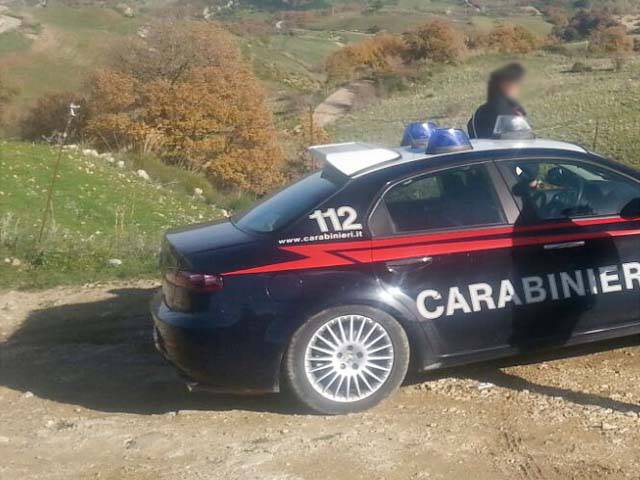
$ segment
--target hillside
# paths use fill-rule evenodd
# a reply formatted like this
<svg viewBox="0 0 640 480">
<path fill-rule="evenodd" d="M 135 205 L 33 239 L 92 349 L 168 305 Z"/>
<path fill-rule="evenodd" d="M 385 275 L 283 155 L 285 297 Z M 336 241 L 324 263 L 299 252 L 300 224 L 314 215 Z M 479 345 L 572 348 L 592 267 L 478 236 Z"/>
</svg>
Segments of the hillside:
<svg viewBox="0 0 640 480">
<path fill-rule="evenodd" d="M 486 9 L 481 12 L 470 9 L 463 0 L 399 0 L 395 2 L 382 2 L 374 10 L 362 12 L 366 6 L 362 1 L 336 1 L 332 9 L 330 2 L 317 2 L 298 6 L 284 2 L 236 2 L 237 7 L 230 11 L 223 10 L 210 18 L 227 24 L 236 35 L 247 57 L 254 65 L 257 75 L 272 89 L 274 97 L 291 92 L 312 92 L 322 88 L 324 73 L 322 67 L 327 55 L 345 45 L 381 30 L 399 32 L 436 16 L 445 16 L 459 25 L 487 29 L 504 20 L 524 25 L 541 35 L 547 34 L 551 27 L 542 16 L 529 13 L 519 7 L 507 7 L 499 0 L 483 1 Z M 104 61 L 106 52 L 126 35 L 134 34 L 154 19 L 174 16 L 201 19 L 209 2 L 189 1 L 174 2 L 158 0 L 131 3 L 133 17 L 125 16 L 116 2 L 49 0 L 44 8 L 35 3 L 6 0 L 0 0 L 0 13 L 8 22 L 6 30 L 0 27 L 0 71 L 19 92 L 9 107 L 7 132 L 16 134 L 15 119 L 39 97 L 48 92 L 80 89 L 87 75 Z"/>
<path fill-rule="evenodd" d="M 540 136 L 567 140 L 593 146 L 597 122 L 599 123 L 596 150 L 630 164 L 640 165 L 640 146 L 637 141 L 640 130 L 637 109 L 640 98 L 640 61 L 634 59 L 619 73 L 612 69 L 611 60 L 584 60 L 595 69 L 591 72 L 573 73 L 569 71 L 578 59 L 541 53 L 526 57 L 524 64 L 528 67 L 529 73 L 524 101 L 534 128 Z M 485 80 L 491 70 L 509 59 L 501 56 L 480 56 L 454 67 L 443 67 L 435 71 L 428 85 L 418 85 L 401 95 L 390 98 L 343 118 L 332 126 L 330 134 L 335 141 L 359 140 L 391 144 L 399 143 L 405 122 L 412 120 L 433 119 L 443 125 L 464 128 L 473 111 L 484 101 Z"/>
<path fill-rule="evenodd" d="M 21 143 L 0 141 L 0 171 L 4 172 L 0 192 L 0 287 L 11 286 L 31 287 L 67 283 L 82 283 L 113 278 L 153 275 L 157 274 L 157 255 L 163 231 L 168 228 L 217 218 L 221 216 L 221 211 L 207 204 L 201 199 L 168 189 L 152 181 L 141 178 L 135 171 L 118 167 L 117 162 L 110 163 L 107 159 L 74 151 L 65 151 L 54 197 L 53 218 L 42 245 L 43 255 L 37 255 L 35 243 L 45 202 L 45 194 L 50 182 L 57 152 L 45 145 L 34 146 Z M 120 266 L 109 266 L 109 259 L 122 260 Z"/>
</svg>

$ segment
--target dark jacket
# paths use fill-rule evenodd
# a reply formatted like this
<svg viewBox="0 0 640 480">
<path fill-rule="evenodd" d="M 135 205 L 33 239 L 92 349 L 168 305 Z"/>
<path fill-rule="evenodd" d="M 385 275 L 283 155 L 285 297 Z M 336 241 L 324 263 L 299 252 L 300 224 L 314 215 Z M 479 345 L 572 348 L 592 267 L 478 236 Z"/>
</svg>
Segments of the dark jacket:
<svg viewBox="0 0 640 480">
<path fill-rule="evenodd" d="M 503 115 L 511 115 L 526 116 L 526 111 L 517 101 L 502 95 L 497 95 L 476 110 L 473 116 L 469 121 L 467 127 L 470 138 L 492 138 L 498 116 Z"/>
</svg>

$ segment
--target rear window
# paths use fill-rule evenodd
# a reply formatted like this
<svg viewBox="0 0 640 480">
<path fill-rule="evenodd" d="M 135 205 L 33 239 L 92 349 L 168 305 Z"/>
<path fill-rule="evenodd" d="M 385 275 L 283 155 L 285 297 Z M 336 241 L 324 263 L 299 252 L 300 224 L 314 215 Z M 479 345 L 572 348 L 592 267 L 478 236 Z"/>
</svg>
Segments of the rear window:
<svg viewBox="0 0 640 480">
<path fill-rule="evenodd" d="M 348 178 L 330 170 L 325 170 L 312 174 L 268 197 L 251 209 L 232 220 L 239 228 L 262 233 L 274 232 L 288 225 L 329 197 L 339 190 L 346 182 Z"/>
</svg>

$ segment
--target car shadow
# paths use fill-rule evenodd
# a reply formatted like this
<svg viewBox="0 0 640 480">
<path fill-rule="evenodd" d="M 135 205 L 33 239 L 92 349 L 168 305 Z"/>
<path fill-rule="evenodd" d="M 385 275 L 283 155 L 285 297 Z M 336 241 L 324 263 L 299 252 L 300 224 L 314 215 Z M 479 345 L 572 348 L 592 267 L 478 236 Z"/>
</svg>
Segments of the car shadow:
<svg viewBox="0 0 640 480">
<path fill-rule="evenodd" d="M 581 345 L 552 349 L 545 349 L 534 353 L 520 354 L 516 356 L 475 364 L 443 369 L 436 372 L 425 372 L 417 374 L 410 379 L 408 383 L 415 384 L 431 381 L 442 378 L 472 379 L 482 383 L 487 383 L 518 392 L 526 391 L 536 394 L 552 397 L 559 397 L 574 404 L 584 406 L 593 406 L 612 410 L 623 413 L 632 412 L 640 415 L 640 405 L 617 400 L 601 395 L 549 385 L 540 384 L 503 370 L 509 367 L 520 366 L 571 358 L 640 345 L 640 335 L 626 337 Z"/>
<path fill-rule="evenodd" d="M 289 414 L 302 412 L 302 407 L 287 397 L 276 395 L 249 396 L 215 395 L 205 392 L 188 392 L 185 383 L 154 348 L 149 303 L 155 289 L 132 288 L 111 290 L 112 297 L 93 302 L 54 306 L 32 312 L 19 328 L 4 342 L 0 344 L 0 384 L 22 392 L 31 392 L 38 397 L 106 412 L 119 412 L 143 414 L 159 414 L 185 410 L 230 410 L 235 409 Z"/>
<path fill-rule="evenodd" d="M 204 392 L 189 393 L 173 368 L 156 352 L 153 343 L 148 305 L 155 289 L 132 288 L 111 290 L 112 297 L 93 302 L 53 306 L 32 312 L 17 330 L 0 344 L 0 385 L 22 392 L 30 392 L 41 398 L 106 412 L 146 414 L 160 414 L 184 410 L 222 411 L 227 410 L 241 410 L 287 414 L 309 413 L 301 406 L 286 395 L 237 396 L 233 395 L 215 395 Z M 500 369 L 505 367 L 552 360 L 630 346 L 639 344 L 638 337 L 521 356 L 504 360 L 413 375 L 408 384 L 449 377 L 473 379 L 517 391 L 528 390 L 534 393 L 562 398 L 575 404 L 596 406 L 624 412 L 640 412 L 640 406 L 614 400 L 603 396 L 535 383 Z"/>
</svg>

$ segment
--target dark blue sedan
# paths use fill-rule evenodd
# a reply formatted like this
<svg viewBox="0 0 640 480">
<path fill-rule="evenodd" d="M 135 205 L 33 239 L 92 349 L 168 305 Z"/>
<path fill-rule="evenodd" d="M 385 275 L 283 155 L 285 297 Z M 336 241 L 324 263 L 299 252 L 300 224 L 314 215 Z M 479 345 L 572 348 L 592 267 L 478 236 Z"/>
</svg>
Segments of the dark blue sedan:
<svg viewBox="0 0 640 480">
<path fill-rule="evenodd" d="M 355 143 L 311 147 L 312 155 L 325 163 L 323 169 L 276 193 L 232 220 L 197 225 L 167 232 L 161 256 L 163 286 L 152 306 L 156 347 L 193 384 L 220 391 L 269 392 L 287 389 L 314 411 L 332 414 L 360 411 L 374 406 L 401 386 L 408 369 L 425 370 L 505 356 L 541 347 L 566 345 L 640 333 L 640 171 L 606 160 L 576 145 L 540 139 L 461 141 L 461 132 L 438 129 L 439 140 L 422 149 L 379 147 Z"/>
</svg>

